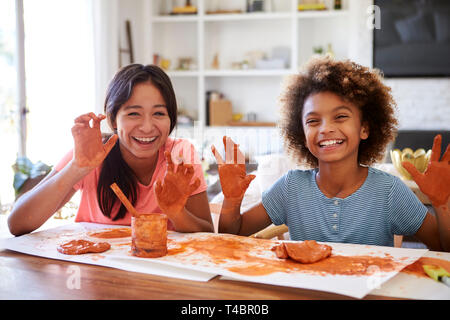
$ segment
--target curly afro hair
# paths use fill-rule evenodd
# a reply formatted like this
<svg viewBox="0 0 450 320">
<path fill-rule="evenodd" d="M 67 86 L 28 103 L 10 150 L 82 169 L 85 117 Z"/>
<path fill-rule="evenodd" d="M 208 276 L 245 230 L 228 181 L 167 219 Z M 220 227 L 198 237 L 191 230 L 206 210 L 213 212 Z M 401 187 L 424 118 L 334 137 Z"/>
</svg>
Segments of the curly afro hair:
<svg viewBox="0 0 450 320">
<path fill-rule="evenodd" d="M 287 152 L 293 156 L 297 162 L 305 162 L 314 167 L 318 167 L 318 160 L 310 152 L 306 146 L 305 136 L 302 123 L 302 114 L 305 100 L 311 95 L 321 92 L 331 92 L 338 95 L 345 101 L 351 102 L 360 108 L 362 116 L 362 122 L 368 123 L 369 137 L 365 140 L 361 140 L 358 153 L 358 160 L 360 164 L 369 165 L 383 159 L 386 147 L 389 142 L 395 139 L 398 123 L 395 116 L 396 104 L 391 94 L 391 89 L 382 83 L 383 75 L 377 70 L 362 66 L 349 60 L 337 61 L 328 56 L 313 57 L 299 73 L 288 77 L 279 99 L 281 110 L 281 117 L 279 125 Z"/>
</svg>

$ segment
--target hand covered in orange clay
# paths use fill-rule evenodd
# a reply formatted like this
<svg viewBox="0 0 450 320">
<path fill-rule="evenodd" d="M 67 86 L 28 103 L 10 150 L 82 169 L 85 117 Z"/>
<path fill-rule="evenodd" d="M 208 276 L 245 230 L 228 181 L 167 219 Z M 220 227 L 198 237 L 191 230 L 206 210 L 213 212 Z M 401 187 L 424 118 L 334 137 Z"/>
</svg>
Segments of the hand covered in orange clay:
<svg viewBox="0 0 450 320">
<path fill-rule="evenodd" d="M 211 148 L 218 164 L 218 169 L 221 186 L 225 198 L 232 200 L 241 201 L 250 183 L 255 177 L 255 175 L 246 175 L 245 157 L 236 144 L 229 137 L 223 136 L 223 142 L 225 150 L 225 163 L 213 144 Z"/>
<path fill-rule="evenodd" d="M 165 155 L 168 165 L 166 174 L 162 183 L 158 180 L 155 185 L 155 193 L 159 207 L 161 208 L 163 212 L 169 216 L 180 213 L 183 209 L 189 196 L 200 186 L 200 180 L 197 178 L 194 183 L 190 184 L 192 178 L 194 174 L 194 170 L 193 165 L 182 162 L 175 168 L 170 152 L 166 151 Z"/>
<path fill-rule="evenodd" d="M 425 172 L 422 175 L 414 166 L 414 165 L 408 162 L 402 162 L 403 167 L 409 172 L 423 193 L 427 195 L 435 207 L 443 205 L 448 201 L 450 194 L 450 143 L 448 146 L 441 160 L 439 161 L 442 139 L 441 135 L 437 135 L 434 139 L 430 161 Z"/>
<path fill-rule="evenodd" d="M 72 128 L 72 134 L 74 138 L 74 161 L 77 166 L 85 168 L 93 169 L 99 166 L 106 157 L 118 139 L 118 135 L 114 135 L 103 145 L 100 127 L 100 122 L 107 117 L 103 115 L 96 116 L 94 113 L 89 113 L 80 116 L 75 119 L 75 124 Z M 90 122 L 92 119 L 92 128 Z"/>
</svg>

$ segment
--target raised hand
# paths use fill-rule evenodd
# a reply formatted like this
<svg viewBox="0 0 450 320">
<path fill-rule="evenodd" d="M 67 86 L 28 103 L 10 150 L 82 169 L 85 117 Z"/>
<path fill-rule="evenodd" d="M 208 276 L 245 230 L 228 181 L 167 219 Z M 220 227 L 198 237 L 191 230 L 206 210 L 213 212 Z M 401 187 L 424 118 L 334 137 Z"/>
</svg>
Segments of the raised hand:
<svg viewBox="0 0 450 320">
<path fill-rule="evenodd" d="M 100 122 L 106 118 L 104 115 L 100 115 L 96 116 L 93 112 L 81 115 L 75 119 L 75 123 L 72 129 L 72 133 L 74 140 L 74 161 L 77 166 L 84 168 L 94 169 L 100 165 L 106 157 L 118 139 L 118 135 L 114 135 L 103 145 L 100 127 Z M 92 120 L 92 126 L 89 124 Z"/>
<path fill-rule="evenodd" d="M 211 150 L 215 157 L 218 164 L 218 169 L 221 186 L 225 198 L 229 200 L 241 201 L 250 183 L 255 177 L 255 175 L 246 175 L 245 160 L 244 155 L 235 143 L 229 137 L 223 136 L 223 142 L 225 150 L 225 162 L 216 149 L 214 145 L 211 146 Z"/>
<path fill-rule="evenodd" d="M 417 184 L 422 192 L 427 195 L 435 207 L 443 205 L 448 201 L 450 194 L 450 144 L 448 145 L 444 154 L 441 160 L 439 160 L 441 149 L 442 138 L 441 135 L 437 135 L 434 139 L 430 160 L 426 170 L 423 174 L 418 171 L 414 166 L 414 165 L 408 162 L 402 162 L 403 167 L 410 173 L 413 179 Z"/>
<path fill-rule="evenodd" d="M 168 165 L 166 174 L 162 183 L 160 180 L 156 181 L 155 188 L 154 188 L 156 197 L 158 204 L 162 211 L 170 217 L 179 213 L 183 210 L 187 200 L 192 193 L 200 186 L 200 180 L 197 178 L 194 183 L 190 184 L 192 178 L 194 174 L 194 169 L 192 164 L 185 164 L 182 162 L 175 168 L 170 152 L 166 151 L 165 155 Z"/>
</svg>

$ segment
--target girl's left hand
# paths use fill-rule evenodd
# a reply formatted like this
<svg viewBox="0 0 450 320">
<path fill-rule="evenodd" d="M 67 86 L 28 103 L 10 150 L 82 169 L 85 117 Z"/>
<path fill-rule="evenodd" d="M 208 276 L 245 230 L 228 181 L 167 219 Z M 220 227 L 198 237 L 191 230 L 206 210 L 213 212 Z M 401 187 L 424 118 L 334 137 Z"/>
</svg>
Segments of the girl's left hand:
<svg viewBox="0 0 450 320">
<path fill-rule="evenodd" d="M 434 139 L 430 161 L 425 172 L 422 174 L 409 162 L 402 162 L 403 167 L 410 173 L 422 192 L 428 196 L 431 201 L 433 206 L 437 207 L 446 204 L 450 196 L 450 143 L 448 146 L 441 160 L 439 161 L 441 151 L 442 135 L 437 135 Z"/>
<path fill-rule="evenodd" d="M 106 118 L 106 115 L 99 114 L 98 116 L 92 112 L 90 113 L 81 115 L 75 119 L 75 123 L 72 129 L 72 133 L 74 140 L 74 155 L 73 160 L 76 165 L 81 168 L 87 168 L 91 170 L 101 165 L 104 160 L 115 144 L 118 139 L 118 135 L 112 135 L 108 141 L 103 145 L 100 127 L 100 122 Z M 90 123 L 92 120 L 92 127 Z"/>
<path fill-rule="evenodd" d="M 162 183 L 159 179 L 155 185 L 155 193 L 158 204 L 162 211 L 170 217 L 180 213 L 183 209 L 189 196 L 200 186 L 200 180 L 197 178 L 194 183 L 190 184 L 192 178 L 194 174 L 194 169 L 192 164 L 184 164 L 182 161 L 177 167 L 175 171 L 174 166 L 170 152 L 166 150 L 165 155 L 168 165 L 166 174 Z"/>
<path fill-rule="evenodd" d="M 234 202 L 241 202 L 245 193 L 251 182 L 256 176 L 246 174 L 245 157 L 237 144 L 228 137 L 224 136 L 223 141 L 225 152 L 225 162 L 217 151 L 213 144 L 211 147 L 212 152 L 215 157 L 218 164 L 218 172 L 224 198 Z"/>
</svg>

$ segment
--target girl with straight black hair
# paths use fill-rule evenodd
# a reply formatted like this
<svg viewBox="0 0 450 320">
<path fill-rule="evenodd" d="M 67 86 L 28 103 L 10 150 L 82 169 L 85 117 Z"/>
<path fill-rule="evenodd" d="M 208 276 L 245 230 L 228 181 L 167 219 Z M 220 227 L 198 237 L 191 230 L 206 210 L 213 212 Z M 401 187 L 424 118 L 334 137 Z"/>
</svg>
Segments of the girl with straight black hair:
<svg viewBox="0 0 450 320">
<path fill-rule="evenodd" d="M 131 215 L 111 190 L 110 185 L 116 183 L 139 213 L 165 213 L 169 218 L 168 229 L 183 232 L 212 231 L 213 229 L 201 163 L 192 144 L 183 139 L 173 139 L 169 137 L 177 123 L 177 105 L 174 91 L 170 79 L 162 69 L 153 65 L 131 64 L 119 70 L 112 80 L 107 91 L 104 107 L 105 115 L 92 113 L 84 114 L 76 118 L 72 131 L 74 139 L 74 147 L 38 185 L 18 199 L 8 219 L 9 231 L 16 236 L 35 230 L 70 200 L 76 191 L 81 190 L 81 199 L 75 221 L 127 225 L 131 225 Z M 102 134 L 100 130 L 100 122 L 106 118 L 113 134 Z"/>
</svg>

